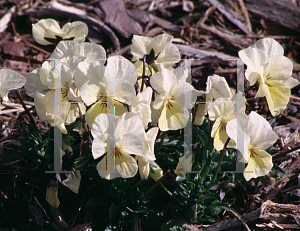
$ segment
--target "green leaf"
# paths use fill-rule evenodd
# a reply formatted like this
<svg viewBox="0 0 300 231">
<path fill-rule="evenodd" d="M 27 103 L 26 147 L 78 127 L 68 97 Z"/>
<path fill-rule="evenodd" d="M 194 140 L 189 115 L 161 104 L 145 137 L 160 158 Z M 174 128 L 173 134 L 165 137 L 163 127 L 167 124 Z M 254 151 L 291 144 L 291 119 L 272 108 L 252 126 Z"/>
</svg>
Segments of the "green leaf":
<svg viewBox="0 0 300 231">
<path fill-rule="evenodd" d="M 42 138 L 38 131 L 36 131 L 36 128 L 35 130 L 31 124 L 28 124 L 28 128 L 31 134 L 31 136 L 32 136 L 40 143 L 42 143 Z"/>
<path fill-rule="evenodd" d="M 201 171 L 200 176 L 200 183 L 202 184 L 207 176 L 210 170 L 211 164 L 212 163 L 211 156 L 208 150 L 207 152 L 207 156 L 201 169 L 199 170 Z"/>
<path fill-rule="evenodd" d="M 86 154 L 85 156 L 81 156 L 74 161 L 76 171 L 77 170 L 81 170 L 90 159 Z"/>
<path fill-rule="evenodd" d="M 272 118 L 273 119 L 271 119 L 268 121 L 272 128 L 273 130 L 276 124 L 276 120 Z"/>
<path fill-rule="evenodd" d="M 273 166 L 271 170 L 272 170 L 283 175 L 284 176 L 286 176 L 285 171 L 278 166 L 277 164 L 273 164 Z"/>
<path fill-rule="evenodd" d="M 204 211 L 205 214 L 208 215 L 214 216 L 219 214 L 224 210 L 228 210 L 226 211 L 230 210 L 230 208 L 226 203 L 222 202 L 218 202 L 213 204 L 212 204 L 205 208 Z"/>
<path fill-rule="evenodd" d="M 109 218 L 111 221 L 114 217 L 118 208 L 119 208 L 120 205 L 121 204 L 116 202 L 114 203 L 110 206 L 109 213 Z"/>
<path fill-rule="evenodd" d="M 178 230 L 178 229 L 181 225 L 181 221 L 179 219 L 173 218 L 169 220 L 167 220 L 163 223 L 161 227 L 161 231 L 165 231 Z"/>
</svg>

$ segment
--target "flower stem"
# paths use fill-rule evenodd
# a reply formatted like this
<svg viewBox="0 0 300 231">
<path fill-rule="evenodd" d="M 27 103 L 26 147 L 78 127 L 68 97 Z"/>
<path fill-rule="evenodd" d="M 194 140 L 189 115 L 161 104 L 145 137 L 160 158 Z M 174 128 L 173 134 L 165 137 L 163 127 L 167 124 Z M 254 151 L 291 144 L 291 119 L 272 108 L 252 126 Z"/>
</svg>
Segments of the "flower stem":
<svg viewBox="0 0 300 231">
<path fill-rule="evenodd" d="M 153 188 L 157 186 L 169 173 L 170 171 L 169 169 L 168 171 L 164 173 L 164 175 L 160 178 L 149 188 L 145 194 L 145 196 L 147 196 Z"/>
<path fill-rule="evenodd" d="M 32 116 L 26 106 L 19 91 L 16 89 L 15 91 L 18 98 L 25 111 L 29 118 L 32 125 L 37 132 L 38 130 L 38 129 L 34 120 Z"/>
<path fill-rule="evenodd" d="M 230 140 L 230 138 L 228 138 L 225 144 L 223 149 L 222 149 L 220 158 L 218 164 L 217 168 L 215 172 L 211 181 L 211 182 L 215 181 L 216 178 L 221 166 L 223 158 L 225 154 L 226 150 L 226 148 Z"/>
<path fill-rule="evenodd" d="M 91 145 L 92 143 L 91 135 L 87 127 L 86 123 L 84 119 L 80 108 L 78 102 L 77 104 L 77 108 L 78 106 L 81 121 L 83 125 L 83 127 L 85 131 L 88 135 L 88 139 L 90 143 Z"/>
<path fill-rule="evenodd" d="M 160 141 L 155 148 L 155 153 L 158 153 L 159 152 L 161 148 L 165 138 L 166 138 L 167 134 L 167 132 L 165 131 L 163 131 L 160 137 L 161 140 Z"/>
<path fill-rule="evenodd" d="M 146 62 L 146 57 L 148 56 L 144 55 L 143 60 L 143 68 L 142 77 L 145 76 Z M 144 79 L 142 79 L 141 90 L 142 93 L 144 86 Z"/>
</svg>

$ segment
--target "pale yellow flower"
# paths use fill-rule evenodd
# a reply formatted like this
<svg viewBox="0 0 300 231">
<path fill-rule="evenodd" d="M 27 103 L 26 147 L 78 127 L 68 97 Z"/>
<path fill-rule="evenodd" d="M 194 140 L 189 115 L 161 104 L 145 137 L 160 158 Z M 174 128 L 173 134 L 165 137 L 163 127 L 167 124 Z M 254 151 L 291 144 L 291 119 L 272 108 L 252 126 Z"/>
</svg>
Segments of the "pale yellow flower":
<svg viewBox="0 0 300 231">
<path fill-rule="evenodd" d="M 226 128 L 227 135 L 237 143 L 237 137 L 244 137 L 244 148 L 239 150 L 242 154 L 244 159 L 248 164 L 244 171 L 244 178 L 248 181 L 252 178 L 258 178 L 256 177 L 267 175 L 271 169 L 273 165 L 272 160 L 272 156 L 265 151 L 264 150 L 274 144 L 278 138 L 275 132 L 273 132 L 271 127 L 269 123 L 263 117 L 259 115 L 255 112 L 251 112 L 246 118 L 247 119 L 241 118 L 235 119 L 228 122 Z"/>
<path fill-rule="evenodd" d="M 223 149 L 226 142 L 228 138 L 228 136 L 226 132 L 226 124 L 231 120 L 236 118 L 238 113 L 236 109 L 237 108 L 242 111 L 244 112 L 245 110 L 245 105 L 243 101 L 243 105 L 237 105 L 237 95 L 234 95 L 228 98 L 219 98 L 214 101 L 210 106 L 208 109 L 209 119 L 213 121 L 215 121 L 211 132 L 211 137 L 214 138 L 214 148 L 219 151 Z M 235 144 L 231 139 L 226 147 L 235 147 Z"/>
<path fill-rule="evenodd" d="M 97 62 L 89 63 L 79 63 L 75 77 L 75 81 L 80 90 L 82 99 L 85 103 L 88 106 L 92 105 L 86 114 L 86 121 L 92 128 L 93 123 L 98 115 L 102 113 L 110 113 L 119 116 L 128 111 L 125 105 L 131 105 L 136 96 L 134 85 L 136 82 L 136 70 L 133 64 L 120 56 L 115 56 L 107 59 L 107 66 L 105 67 Z M 81 84 L 84 77 L 88 80 L 82 84 Z M 111 112 L 107 110 L 111 108 Z"/>
<path fill-rule="evenodd" d="M 26 81 L 25 77 L 12 70 L 6 69 L 1 69 L 0 72 L 0 110 L 4 108 L 5 107 L 1 104 L 2 100 L 7 101 L 8 101 L 8 94 L 10 90 L 17 89 L 23 87 Z"/>
<path fill-rule="evenodd" d="M 131 48 L 131 52 L 134 58 L 134 64 L 136 67 L 138 76 L 142 76 L 143 66 L 143 59 L 146 54 L 146 60 L 147 66 L 146 64 L 145 74 L 149 76 L 150 75 L 155 73 L 161 71 L 160 64 L 163 64 L 166 69 L 172 69 L 172 66 L 180 61 L 180 54 L 179 50 L 175 45 L 171 43 L 173 38 L 174 37 L 166 34 L 162 34 L 154 37 L 153 38 L 135 35 L 133 36 Z"/>
<path fill-rule="evenodd" d="M 98 172 L 101 177 L 110 180 L 118 177 L 127 178 L 135 176 L 138 170 L 138 166 L 136 160 L 131 155 L 143 156 L 143 145 L 142 138 L 144 133 L 145 133 L 142 122 L 140 121 L 139 116 L 134 113 L 128 112 L 119 117 L 109 114 L 100 114 L 96 118 L 91 131 L 94 138 L 92 146 L 92 154 L 95 159 L 107 154 L 97 165 Z M 111 135 L 109 131 L 115 132 Z"/>
<path fill-rule="evenodd" d="M 215 74 L 212 76 L 208 76 L 205 94 L 205 101 L 199 103 L 195 117 L 194 124 L 200 126 L 203 122 L 209 106 L 211 102 L 218 98 L 228 98 L 232 96 L 233 95 L 231 91 L 225 78 Z"/>
<path fill-rule="evenodd" d="M 32 25 L 32 33 L 34 38 L 39 44 L 46 45 L 54 44 L 60 41 L 59 40 L 59 39 L 64 40 L 72 40 L 76 42 L 80 43 L 84 42 L 86 37 L 88 33 L 88 28 L 86 24 L 82 22 L 78 21 L 72 22 L 73 23 L 67 22 L 61 29 L 60 27 L 56 20 L 52 19 L 43 19 L 38 22 Z"/>
<path fill-rule="evenodd" d="M 157 134 L 159 129 L 157 128 L 159 127 L 155 127 L 150 129 L 149 130 L 149 131 L 143 135 L 142 139 L 143 143 L 143 156 L 136 156 L 136 159 L 138 162 L 139 171 L 141 179 L 148 179 L 148 178 L 150 171 L 150 162 L 154 161 L 156 159 L 154 153 L 154 146 L 156 139 Z"/>
<path fill-rule="evenodd" d="M 291 77 L 292 73 L 293 65 L 291 61 L 287 57 L 283 56 L 284 51 L 281 45 L 273 39 L 269 38 L 266 38 L 259 40 L 253 45 L 246 49 L 239 51 L 239 56 L 247 66 L 247 69 L 245 75 L 251 86 L 258 82 L 259 88 L 256 97 L 266 97 L 270 112 L 274 116 L 278 115 L 281 111 L 285 109 L 288 103 L 291 92 L 290 89 L 298 85 L 299 81 Z"/>
<path fill-rule="evenodd" d="M 193 106 L 192 102 L 196 102 L 196 96 L 204 93 L 194 89 L 192 85 L 186 82 L 188 75 L 187 70 L 183 67 L 177 68 L 173 70 L 164 69 L 163 64 L 161 67 L 162 71 L 153 75 L 150 80 L 150 83 L 153 88 L 158 94 L 153 104 L 153 108 L 160 111 L 158 123 L 159 128 L 163 131 L 172 130 L 176 130 L 181 129 L 185 127 L 189 119 L 189 113 L 188 109 L 191 109 Z"/>
</svg>

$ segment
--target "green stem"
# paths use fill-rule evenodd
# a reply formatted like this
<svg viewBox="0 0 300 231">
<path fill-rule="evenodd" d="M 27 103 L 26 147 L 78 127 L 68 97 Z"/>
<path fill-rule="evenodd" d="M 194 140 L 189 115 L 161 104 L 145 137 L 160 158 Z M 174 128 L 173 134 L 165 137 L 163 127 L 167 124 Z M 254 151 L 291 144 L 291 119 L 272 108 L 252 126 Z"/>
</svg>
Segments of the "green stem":
<svg viewBox="0 0 300 231">
<path fill-rule="evenodd" d="M 194 110 L 192 120 L 192 129 L 194 127 L 194 123 L 195 121 L 196 115 L 199 105 L 197 102 L 199 101 L 200 97 L 201 96 L 198 96 L 196 101 L 196 105 L 194 106 Z"/>
<path fill-rule="evenodd" d="M 92 143 L 92 141 L 90 132 L 88 130 L 86 123 L 84 119 L 80 108 L 78 102 L 77 104 L 77 108 L 78 106 L 81 121 L 83 125 L 83 127 L 85 131 L 88 135 L 88 139 L 91 145 Z"/>
<path fill-rule="evenodd" d="M 32 125 L 37 132 L 38 130 L 38 129 L 34 120 L 32 116 L 26 106 L 19 91 L 16 89 L 15 91 L 18 98 L 25 111 L 29 118 Z"/>
<path fill-rule="evenodd" d="M 225 154 L 226 150 L 226 148 L 230 140 L 230 138 L 228 138 L 225 144 L 223 149 L 222 149 L 220 158 L 218 164 L 217 168 L 215 172 L 211 181 L 211 182 L 215 181 L 216 178 L 221 166 L 223 158 Z"/>
<path fill-rule="evenodd" d="M 157 145 L 155 149 L 155 153 L 158 153 L 159 152 L 161 148 L 165 138 L 166 138 L 167 134 L 167 132 L 165 131 L 163 131 L 160 137 L 161 140 L 160 141 Z"/>
<path fill-rule="evenodd" d="M 146 55 L 144 55 L 143 60 L 143 68 L 142 77 L 144 76 L 145 75 L 146 63 Z M 144 86 L 144 79 L 142 78 L 141 91 L 142 93 Z"/>
<path fill-rule="evenodd" d="M 164 172 L 164 175 L 160 178 L 149 188 L 145 194 L 146 197 L 154 187 L 155 188 L 166 176 L 167 176 L 170 171 L 169 169 L 165 174 Z"/>
</svg>

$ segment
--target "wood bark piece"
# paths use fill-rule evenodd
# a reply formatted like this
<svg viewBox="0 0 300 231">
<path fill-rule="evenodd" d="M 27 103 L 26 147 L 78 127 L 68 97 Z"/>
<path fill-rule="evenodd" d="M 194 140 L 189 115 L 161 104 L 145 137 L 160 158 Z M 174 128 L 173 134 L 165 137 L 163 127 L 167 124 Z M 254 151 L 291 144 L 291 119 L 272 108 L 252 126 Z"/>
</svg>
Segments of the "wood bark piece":
<svg viewBox="0 0 300 231">
<path fill-rule="evenodd" d="M 143 30 L 141 26 L 138 22 L 128 15 L 124 0 L 106 0 L 99 3 L 100 8 L 104 12 L 105 16 L 105 23 L 109 24 L 112 27 L 119 32 L 122 36 L 126 38 L 130 38 L 132 35 L 137 34 L 139 35 L 142 34 Z"/>
<path fill-rule="evenodd" d="M 216 5 L 216 6 L 218 10 L 222 14 L 230 21 L 238 27 L 245 33 L 248 34 L 252 32 L 251 25 L 247 23 L 247 19 L 238 14 L 236 11 L 221 3 L 221 1 L 213 0 L 208 0 L 208 2 L 212 5 Z M 244 16 L 247 17 L 247 15 Z"/>
<path fill-rule="evenodd" d="M 211 231 L 215 231 L 222 230 L 231 229 L 235 227 L 243 225 L 243 224 L 239 219 L 235 218 L 233 219 L 227 220 L 219 222 L 208 227 L 204 230 Z M 249 213 L 242 216 L 243 220 L 248 222 L 253 221 L 259 218 L 261 211 L 260 207 L 259 209 Z"/>
<path fill-rule="evenodd" d="M 220 64 L 225 65 L 232 67 L 236 66 L 236 59 L 237 61 L 238 57 L 231 56 L 220 52 L 214 51 L 208 51 L 197 49 L 193 47 L 187 45 L 175 44 L 179 50 L 181 55 L 185 55 L 192 58 L 197 58 L 199 59 L 207 57 L 216 57 L 220 60 Z"/>
<path fill-rule="evenodd" d="M 291 164 L 286 168 L 284 168 L 286 175 L 279 180 L 275 181 L 275 182 L 270 191 L 265 194 L 262 198 L 263 201 L 265 201 L 273 199 L 277 196 L 278 193 L 282 191 L 282 190 L 289 181 L 292 176 L 295 175 L 295 172 L 300 170 L 300 157 L 297 157 L 297 158 L 293 160 Z M 278 166 L 282 168 L 282 166 L 280 165 Z M 276 159 L 276 156 L 275 157 Z"/>
<path fill-rule="evenodd" d="M 200 24 L 199 27 L 204 30 L 209 32 L 223 40 L 228 44 L 234 48 L 238 51 L 242 49 L 246 48 L 253 44 L 253 40 L 251 39 L 241 37 L 236 35 L 232 35 L 221 31 L 217 29 L 217 28 L 213 26 L 209 26 L 205 24 Z"/>
<path fill-rule="evenodd" d="M 259 16 L 260 17 L 279 24 L 285 27 L 296 31 L 299 32 L 300 28 L 300 8 L 292 5 L 290 1 L 274 0 L 246 0 L 246 6 L 249 12 L 250 12 Z"/>
<path fill-rule="evenodd" d="M 179 32 L 182 30 L 179 27 L 172 23 L 168 21 L 151 14 L 149 14 L 151 19 L 154 20 L 157 25 L 165 29 L 170 30 L 175 32 Z"/>
</svg>

